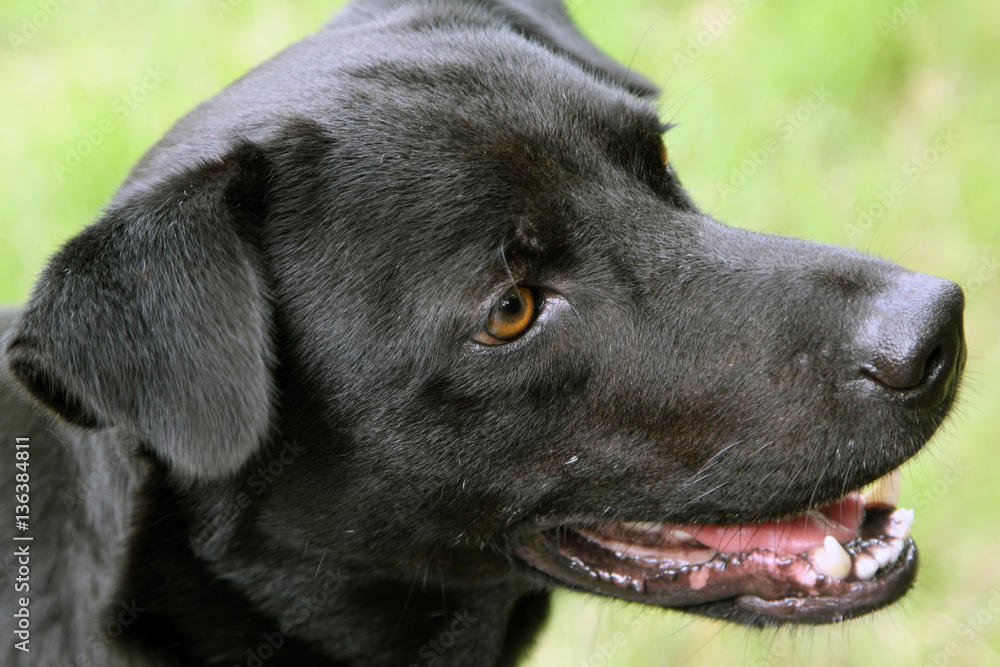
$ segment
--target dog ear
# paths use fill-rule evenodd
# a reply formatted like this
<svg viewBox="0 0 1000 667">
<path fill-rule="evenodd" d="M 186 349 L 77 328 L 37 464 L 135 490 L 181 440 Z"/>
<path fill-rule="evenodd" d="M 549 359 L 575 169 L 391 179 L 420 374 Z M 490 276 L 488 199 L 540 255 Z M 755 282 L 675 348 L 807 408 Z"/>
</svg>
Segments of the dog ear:
<svg viewBox="0 0 1000 667">
<path fill-rule="evenodd" d="M 496 0 L 507 16 L 508 22 L 521 33 L 545 44 L 556 51 L 572 57 L 592 71 L 624 87 L 634 94 L 644 97 L 657 97 L 660 93 L 658 87 L 636 72 L 619 64 L 601 51 L 583 35 L 569 17 L 562 0 Z"/>
<path fill-rule="evenodd" d="M 222 159 L 138 188 L 116 201 L 102 218 L 67 243 L 44 270 L 21 318 L 8 339 L 7 359 L 14 376 L 40 401 L 70 422 L 88 428 L 123 427 L 148 447 L 184 480 L 214 479 L 235 472 L 257 449 L 270 428 L 274 389 L 271 371 L 274 361 L 270 336 L 270 305 L 255 243 L 256 224 L 263 215 L 268 169 L 262 152 L 250 146 L 240 146 Z"/>
</svg>

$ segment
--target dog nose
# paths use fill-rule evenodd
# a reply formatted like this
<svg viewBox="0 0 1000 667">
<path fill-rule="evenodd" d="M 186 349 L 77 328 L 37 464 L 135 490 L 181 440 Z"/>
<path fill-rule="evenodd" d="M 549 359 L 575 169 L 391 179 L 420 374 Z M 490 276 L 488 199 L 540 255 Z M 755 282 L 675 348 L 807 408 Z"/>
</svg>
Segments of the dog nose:
<svg viewBox="0 0 1000 667">
<path fill-rule="evenodd" d="M 942 279 L 920 274 L 908 274 L 898 280 L 896 288 L 883 295 L 878 313 L 869 330 L 875 334 L 868 351 L 869 359 L 861 368 L 867 376 L 897 396 L 903 396 L 919 407 L 935 407 L 953 395 L 965 361 L 965 348 L 963 328 L 964 294 L 958 284 Z"/>
</svg>

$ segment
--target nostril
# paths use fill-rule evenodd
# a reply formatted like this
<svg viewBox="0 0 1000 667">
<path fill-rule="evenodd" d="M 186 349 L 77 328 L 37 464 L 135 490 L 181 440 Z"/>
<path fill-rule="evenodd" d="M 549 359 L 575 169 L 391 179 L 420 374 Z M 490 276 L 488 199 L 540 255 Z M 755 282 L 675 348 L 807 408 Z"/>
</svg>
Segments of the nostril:
<svg viewBox="0 0 1000 667">
<path fill-rule="evenodd" d="M 862 373 L 896 395 L 903 393 L 921 406 L 930 407 L 937 405 L 954 393 L 964 350 L 962 316 L 965 301 L 960 288 L 950 282 L 926 276 L 913 275 L 885 296 L 876 316 L 877 332 L 870 344 L 868 362 L 862 365 Z"/>
<path fill-rule="evenodd" d="M 919 357 L 913 358 L 912 363 L 899 365 L 891 364 L 879 364 L 863 369 L 871 378 L 890 389 L 902 391 L 915 389 L 926 383 L 931 382 L 947 369 L 954 366 L 955 355 L 948 353 L 943 346 L 939 345 L 921 362 Z"/>
<path fill-rule="evenodd" d="M 924 363 L 921 382 L 937 373 L 945 363 L 946 354 L 942 345 L 937 345 L 932 351 Z"/>
<path fill-rule="evenodd" d="M 907 390 L 915 388 L 934 375 L 946 361 L 947 354 L 942 344 L 935 344 L 928 353 L 924 351 L 929 345 L 915 336 L 909 340 L 896 336 L 892 340 L 882 339 L 882 346 L 876 349 L 871 363 L 863 369 L 870 377 L 888 388 L 898 390 Z"/>
</svg>

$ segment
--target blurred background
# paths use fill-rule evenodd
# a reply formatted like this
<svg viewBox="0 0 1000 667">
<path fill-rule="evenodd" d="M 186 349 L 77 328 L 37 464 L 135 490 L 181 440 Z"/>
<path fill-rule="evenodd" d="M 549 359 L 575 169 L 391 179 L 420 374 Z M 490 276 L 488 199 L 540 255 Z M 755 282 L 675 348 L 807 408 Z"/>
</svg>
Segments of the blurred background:
<svg viewBox="0 0 1000 667">
<path fill-rule="evenodd" d="M 679 126 L 668 134 L 671 161 L 699 204 L 718 218 L 738 226 L 854 247 L 960 283 L 967 293 L 967 337 L 971 352 L 959 408 L 921 456 L 905 468 L 901 505 L 917 510 L 913 532 L 922 552 L 918 586 L 899 606 L 837 627 L 750 632 L 685 615 L 568 593 L 557 595 L 554 616 L 528 664 L 541 666 L 758 665 L 1000 665 L 1000 472 L 996 468 L 1000 413 L 1000 220 L 1000 3 L 924 1 L 811 3 L 757 0 L 569 0 L 570 10 L 586 34 L 615 57 L 662 85 L 661 115 Z M 180 116 L 254 65 L 322 25 L 339 1 L 177 0 L 168 3 L 116 0 L 5 0 L 0 6 L 0 184 L 0 304 L 22 302 L 47 255 L 97 215 L 134 162 Z"/>
</svg>

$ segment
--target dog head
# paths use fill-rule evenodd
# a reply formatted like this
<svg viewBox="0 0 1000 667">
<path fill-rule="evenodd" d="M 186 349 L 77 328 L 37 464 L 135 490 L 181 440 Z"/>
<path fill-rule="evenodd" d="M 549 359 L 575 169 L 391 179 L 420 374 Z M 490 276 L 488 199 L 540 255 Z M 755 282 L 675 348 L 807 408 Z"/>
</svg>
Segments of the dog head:
<svg viewBox="0 0 1000 667">
<path fill-rule="evenodd" d="M 371 3 L 354 5 L 329 27 L 265 64 L 186 117 L 139 163 L 102 218 L 64 246 L 44 272 L 6 351 L 12 372 L 39 400 L 81 428 L 121 427 L 166 467 L 178 492 L 235 482 L 283 438 L 306 446 L 303 462 L 271 484 L 253 520 L 283 527 L 283 542 L 330 544 L 331 558 L 373 561 L 412 578 L 430 570 L 472 583 L 513 577 L 545 588 L 555 584 L 752 623 L 832 621 L 869 611 L 902 596 L 916 573 L 916 552 L 903 515 L 882 499 L 865 503 L 854 491 L 889 473 L 918 452 L 949 412 L 964 359 L 961 292 L 955 285 L 847 250 L 727 227 L 701 212 L 685 193 L 668 158 L 669 134 L 651 103 L 653 85 L 608 60 L 578 34 L 554 3 Z M 845 563 L 826 536 L 848 546 Z"/>
</svg>

